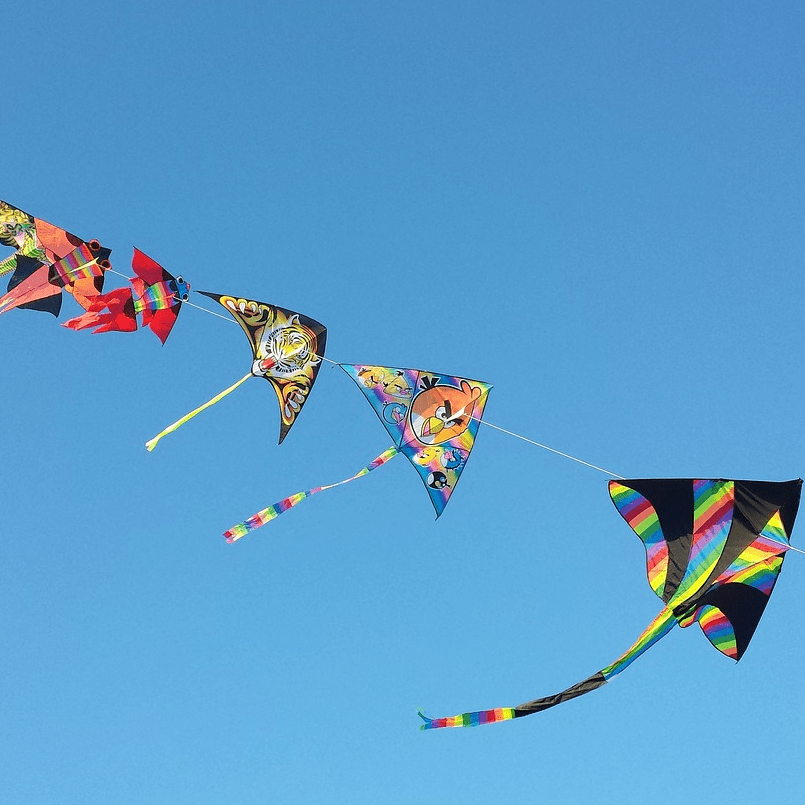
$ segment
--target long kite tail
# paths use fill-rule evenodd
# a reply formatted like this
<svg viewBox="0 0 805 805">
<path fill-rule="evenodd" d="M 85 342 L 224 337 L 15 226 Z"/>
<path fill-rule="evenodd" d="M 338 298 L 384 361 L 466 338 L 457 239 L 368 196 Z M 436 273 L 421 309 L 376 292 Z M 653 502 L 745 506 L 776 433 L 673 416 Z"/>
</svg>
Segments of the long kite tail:
<svg viewBox="0 0 805 805">
<path fill-rule="evenodd" d="M 379 455 L 371 462 L 354 475 L 336 483 L 318 487 L 302 492 L 297 493 L 264 509 L 227 530 L 223 535 L 228 543 L 232 543 L 251 531 L 262 526 L 315 493 L 347 483 L 363 476 L 390 460 L 400 451 L 395 447 L 391 447 Z"/>
<path fill-rule="evenodd" d="M 249 373 L 242 378 L 207 402 L 192 411 L 167 427 L 153 438 L 146 442 L 146 448 L 149 452 L 153 450 L 161 439 L 166 435 L 174 431 L 201 412 L 219 401 L 225 396 L 233 391 L 253 375 Z"/>
<path fill-rule="evenodd" d="M 418 713 L 425 723 L 419 729 L 434 729 L 450 727 L 471 727 L 526 716 L 549 708 L 597 689 L 607 683 L 610 679 L 618 674 L 673 628 L 677 621 L 671 610 L 664 608 L 654 619 L 630 648 L 613 663 L 595 674 L 559 693 L 527 702 L 512 708 L 501 708 L 465 713 L 454 716 L 441 718 L 429 718 L 420 709 Z"/>
</svg>

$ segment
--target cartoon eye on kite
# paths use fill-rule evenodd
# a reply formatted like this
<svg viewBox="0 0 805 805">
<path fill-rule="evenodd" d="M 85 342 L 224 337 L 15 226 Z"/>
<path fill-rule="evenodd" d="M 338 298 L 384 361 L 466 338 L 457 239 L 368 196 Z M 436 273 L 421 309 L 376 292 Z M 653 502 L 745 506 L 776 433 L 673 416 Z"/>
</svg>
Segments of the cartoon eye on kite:
<svg viewBox="0 0 805 805">
<path fill-rule="evenodd" d="M 697 621 L 706 637 L 717 650 L 737 661 L 743 656 L 754 633 L 780 573 L 799 505 L 802 479 L 779 482 L 673 479 L 609 481 L 609 493 L 618 511 L 644 543 L 649 584 L 665 605 L 629 650 L 599 672 L 557 694 L 529 701 L 516 707 L 471 712 L 445 718 L 429 718 L 420 711 L 424 729 L 481 725 L 525 716 L 550 708 L 603 686 L 678 624 L 684 628 Z"/>
</svg>

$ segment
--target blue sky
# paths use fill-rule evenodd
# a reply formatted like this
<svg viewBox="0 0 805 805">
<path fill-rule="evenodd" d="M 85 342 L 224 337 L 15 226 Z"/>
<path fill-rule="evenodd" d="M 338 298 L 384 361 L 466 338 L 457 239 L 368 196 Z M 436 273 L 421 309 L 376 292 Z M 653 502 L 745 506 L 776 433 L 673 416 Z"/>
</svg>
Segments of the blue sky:
<svg viewBox="0 0 805 805">
<path fill-rule="evenodd" d="M 801 329 L 804 197 L 803 8 L 795 3 L 374 2 L 207 3 L 147 2 L 121 7 L 78 1 L 30 6 L 4 30 L 6 74 L 2 119 L 7 136 L 0 199 L 111 248 L 114 268 L 126 274 L 135 245 L 199 289 L 253 297 L 303 312 L 328 326 L 328 357 L 338 361 L 418 367 L 491 382 L 487 420 L 628 477 L 796 478 L 803 475 Z M 11 803 L 409 803 L 413 801 L 615 803 L 668 799 L 721 803 L 794 801 L 803 783 L 787 749 L 801 743 L 805 558 L 791 554 L 749 651 L 737 666 L 713 650 L 695 628 L 673 632 L 605 689 L 532 718 L 480 729 L 419 732 L 417 706 L 436 716 L 524 701 L 560 690 L 608 664 L 633 642 L 661 606 L 646 582 L 642 546 L 608 501 L 605 475 L 483 427 L 460 486 L 438 523 L 416 473 L 401 458 L 346 487 L 322 494 L 230 547 L 220 535 L 228 526 L 288 494 L 350 475 L 389 445 L 384 430 L 349 377 L 325 366 L 304 412 L 280 448 L 277 404 L 267 382 L 253 380 L 146 453 L 145 440 L 249 371 L 249 348 L 239 328 L 187 307 L 164 348 L 151 333 L 95 335 L 68 331 L 47 315 L 17 310 L 3 316 L 5 421 L 0 516 L 0 790 Z"/>
</svg>

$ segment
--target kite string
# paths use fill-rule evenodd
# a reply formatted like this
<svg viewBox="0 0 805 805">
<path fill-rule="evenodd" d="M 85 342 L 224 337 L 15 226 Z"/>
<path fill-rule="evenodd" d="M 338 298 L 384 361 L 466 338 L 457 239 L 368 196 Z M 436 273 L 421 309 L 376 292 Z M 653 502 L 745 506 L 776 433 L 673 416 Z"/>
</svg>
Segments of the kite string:
<svg viewBox="0 0 805 805">
<path fill-rule="evenodd" d="M 486 420 L 474 416 L 470 418 L 490 427 L 554 453 L 562 456 L 609 475 L 625 481 L 625 477 L 617 474 L 565 453 L 498 426 Z M 805 555 L 805 550 L 796 547 L 788 543 L 768 537 L 769 540 L 777 543 L 789 550 Z"/>
<path fill-rule="evenodd" d="M 624 480 L 625 476 L 620 475 L 611 471 L 588 462 L 556 449 L 511 431 L 494 424 L 485 419 L 475 416 L 471 416 L 470 418 L 499 431 L 551 452 L 596 470 L 612 477 Z"/>
<path fill-rule="evenodd" d="M 614 478 L 624 480 L 626 477 L 549 446 L 504 428 L 479 417 L 471 416 L 470 418 L 501 432 L 583 465 Z M 186 300 L 182 303 L 234 324 L 238 323 L 230 317 L 224 316 L 199 305 Z M 323 356 L 318 357 L 334 366 L 340 365 L 339 363 Z M 787 544 L 788 549 L 804 555 L 805 551 Z"/>
<path fill-rule="evenodd" d="M 183 305 L 187 305 L 194 308 L 214 316 L 225 321 L 235 324 L 238 324 L 234 319 L 228 316 L 223 315 L 191 302 L 187 300 L 181 300 Z"/>
<path fill-rule="evenodd" d="M 114 269 L 110 267 L 105 269 L 106 274 L 107 273 L 112 273 L 125 279 L 127 282 L 130 281 L 130 278 L 124 274 L 115 270 L 116 269 Z"/>
<path fill-rule="evenodd" d="M 196 309 L 214 316 L 218 318 L 239 326 L 237 321 L 231 317 L 223 315 L 186 300 L 179 300 L 184 304 L 188 305 Z M 322 355 L 318 355 L 317 357 L 334 365 L 338 365 L 338 363 Z"/>
<path fill-rule="evenodd" d="M 600 472 L 609 476 L 623 480 L 626 477 L 606 469 L 506 429 L 478 417 L 472 416 L 470 418 L 499 431 Z M 153 449 L 158 441 L 165 435 L 180 426 L 185 421 L 220 399 L 247 379 L 249 374 L 233 386 L 211 401 L 193 412 L 167 429 L 147 443 L 149 451 Z M 236 320 L 186 300 L 179 300 L 183 303 L 208 314 L 233 324 L 237 324 Z M 795 552 L 805 555 L 805 551 L 789 544 L 780 542 L 780 544 Z M 321 359 L 335 366 L 341 364 L 322 355 Z M 128 278 L 113 269 L 108 270 L 128 280 Z M 327 489 L 349 481 L 346 480 L 321 489 Z"/>
</svg>

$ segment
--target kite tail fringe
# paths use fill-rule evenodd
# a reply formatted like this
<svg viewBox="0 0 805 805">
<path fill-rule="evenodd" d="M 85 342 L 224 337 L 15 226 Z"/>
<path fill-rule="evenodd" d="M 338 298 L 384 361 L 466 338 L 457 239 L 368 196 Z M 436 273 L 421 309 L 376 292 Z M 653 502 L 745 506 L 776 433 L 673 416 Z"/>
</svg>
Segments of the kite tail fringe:
<svg viewBox="0 0 805 805">
<path fill-rule="evenodd" d="M 303 492 L 297 493 L 262 510 L 227 530 L 223 535 L 227 543 L 231 544 L 249 532 L 258 528 L 267 523 L 321 489 L 319 487 Z"/>
<path fill-rule="evenodd" d="M 356 474 L 339 482 L 328 485 L 316 487 L 309 490 L 297 493 L 264 509 L 225 531 L 223 535 L 227 543 L 231 544 L 251 531 L 264 525 L 312 495 L 324 490 L 333 488 L 360 478 L 385 463 L 399 453 L 395 446 L 386 450 Z"/>
<path fill-rule="evenodd" d="M 472 727 L 512 719 L 516 717 L 514 708 L 499 708 L 465 713 L 454 716 L 441 718 L 429 718 L 420 707 L 417 713 L 424 722 L 420 727 L 421 730 L 457 727 Z"/>
<path fill-rule="evenodd" d="M 153 450 L 161 439 L 168 434 L 174 431 L 201 412 L 218 402 L 224 397 L 233 391 L 252 376 L 250 372 L 231 386 L 226 389 L 201 406 L 195 409 L 163 430 L 153 438 L 146 442 L 146 448 L 149 452 Z"/>
</svg>

